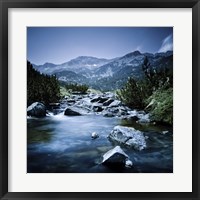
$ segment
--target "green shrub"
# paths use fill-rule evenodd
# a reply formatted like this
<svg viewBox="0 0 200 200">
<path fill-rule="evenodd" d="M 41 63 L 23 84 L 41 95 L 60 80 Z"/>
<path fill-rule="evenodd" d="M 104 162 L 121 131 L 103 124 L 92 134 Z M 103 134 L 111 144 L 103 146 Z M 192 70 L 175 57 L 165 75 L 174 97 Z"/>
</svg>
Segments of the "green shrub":
<svg viewBox="0 0 200 200">
<path fill-rule="evenodd" d="M 173 124 L 173 88 L 168 88 L 170 89 L 164 90 L 163 89 L 155 91 L 146 101 L 147 105 L 146 110 L 150 113 L 152 120 L 159 122 L 171 124 Z"/>
<path fill-rule="evenodd" d="M 69 91 L 75 92 L 79 92 L 84 94 L 85 93 L 86 93 L 89 87 L 86 85 L 71 84 L 65 84 L 65 89 Z"/>
<path fill-rule="evenodd" d="M 173 123 L 173 68 L 164 68 L 154 69 L 150 64 L 147 58 L 145 58 L 143 63 L 142 68 L 144 74 L 144 78 L 140 80 L 137 80 L 133 78 L 129 78 L 129 79 L 123 88 L 117 91 L 118 98 L 125 104 L 129 107 L 135 109 L 144 109 L 146 106 L 146 110 L 150 112 L 153 121 L 154 120 L 160 122 L 171 124 Z"/>
<path fill-rule="evenodd" d="M 133 78 L 129 78 L 129 79 L 123 88 L 117 91 L 117 95 L 119 99 L 120 100 L 129 107 L 131 108 L 138 109 L 143 109 L 145 106 L 145 102 L 143 101 L 147 98 L 151 91 L 150 91 L 147 83 L 143 81 L 137 81 Z"/>
</svg>

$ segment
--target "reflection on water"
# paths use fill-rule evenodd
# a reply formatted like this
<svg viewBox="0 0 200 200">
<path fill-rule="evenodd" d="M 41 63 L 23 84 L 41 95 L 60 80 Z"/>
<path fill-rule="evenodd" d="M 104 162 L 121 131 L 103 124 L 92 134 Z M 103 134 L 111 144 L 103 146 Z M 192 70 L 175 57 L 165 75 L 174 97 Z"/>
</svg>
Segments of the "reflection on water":
<svg viewBox="0 0 200 200">
<path fill-rule="evenodd" d="M 72 117 L 64 116 L 63 113 L 38 119 L 36 118 L 27 118 L 27 136 L 28 146 L 27 159 L 28 173 L 56 173 L 79 172 L 96 173 L 101 172 L 105 173 L 116 172 L 138 172 L 149 173 L 153 172 L 157 173 L 162 172 L 173 172 L 173 139 L 172 132 L 169 127 L 141 125 L 133 121 L 121 120 L 117 118 L 108 118 L 98 115 L 76 116 Z M 111 169 L 100 164 L 101 158 L 103 154 L 115 146 L 117 145 L 110 142 L 107 137 L 111 130 L 118 124 L 130 126 L 143 131 L 147 137 L 147 149 L 140 151 L 136 151 L 122 147 L 124 151 L 128 154 L 133 162 L 133 168 L 115 169 Z M 95 131 L 101 136 L 95 140 L 91 140 L 91 133 Z M 166 134 L 162 134 L 162 132 L 167 130 L 170 131 Z"/>
</svg>

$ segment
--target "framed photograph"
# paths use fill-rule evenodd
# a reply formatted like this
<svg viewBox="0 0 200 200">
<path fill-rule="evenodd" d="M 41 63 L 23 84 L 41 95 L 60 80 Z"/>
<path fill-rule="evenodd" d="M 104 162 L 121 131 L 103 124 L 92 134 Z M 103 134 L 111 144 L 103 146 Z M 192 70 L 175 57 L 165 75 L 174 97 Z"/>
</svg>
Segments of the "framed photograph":
<svg viewBox="0 0 200 200">
<path fill-rule="evenodd" d="M 0 122 L 1 160 L 1 185 L 0 195 L 1 199 L 106 199 L 110 198 L 121 199 L 167 199 L 199 199 L 199 125 L 198 121 L 199 115 L 199 80 L 199 14 L 200 4 L 198 0 L 172 1 L 163 0 L 153 1 L 115 1 L 25 0 L 1 0 L 1 60 L 1 95 L 1 118 Z"/>
</svg>

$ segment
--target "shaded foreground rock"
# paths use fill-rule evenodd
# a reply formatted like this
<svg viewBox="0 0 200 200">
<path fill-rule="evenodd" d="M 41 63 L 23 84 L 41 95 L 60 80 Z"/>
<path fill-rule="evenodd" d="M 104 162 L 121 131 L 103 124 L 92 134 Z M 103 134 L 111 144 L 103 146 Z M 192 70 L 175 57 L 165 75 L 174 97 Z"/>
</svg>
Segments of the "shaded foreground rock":
<svg viewBox="0 0 200 200">
<path fill-rule="evenodd" d="M 135 128 L 120 126 L 115 126 L 113 130 L 111 132 L 108 137 L 111 141 L 118 142 L 120 144 L 122 144 L 128 146 L 137 150 L 144 150 L 142 149 L 146 148 L 146 142 L 145 137 L 143 133 L 139 131 L 134 129 Z"/>
<path fill-rule="evenodd" d="M 113 167 L 124 167 L 129 157 L 121 148 L 120 146 L 116 146 L 116 147 L 110 150 L 103 155 L 103 159 L 102 164 L 107 165 Z"/>
<path fill-rule="evenodd" d="M 46 109 L 45 105 L 39 102 L 36 102 L 32 104 L 27 108 L 27 115 L 29 116 L 42 117 L 46 116 Z"/>
</svg>

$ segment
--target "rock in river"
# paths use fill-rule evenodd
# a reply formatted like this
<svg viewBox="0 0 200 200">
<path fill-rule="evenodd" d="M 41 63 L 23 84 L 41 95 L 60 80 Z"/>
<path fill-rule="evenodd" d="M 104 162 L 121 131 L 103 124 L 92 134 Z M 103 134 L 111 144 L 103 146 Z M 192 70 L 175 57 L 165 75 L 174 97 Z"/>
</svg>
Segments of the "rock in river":
<svg viewBox="0 0 200 200">
<path fill-rule="evenodd" d="M 69 107 L 65 110 L 64 115 L 73 116 L 77 116 L 90 114 L 90 110 L 86 108 L 76 106 L 73 106 Z"/>
<path fill-rule="evenodd" d="M 129 158 L 127 154 L 122 150 L 120 146 L 116 146 L 116 147 L 110 150 L 103 155 L 103 159 L 102 164 L 108 165 L 111 166 L 119 166 L 124 167 L 126 163 L 126 160 Z"/>
<path fill-rule="evenodd" d="M 125 165 L 125 167 L 130 168 L 134 165 L 133 164 L 131 160 L 126 160 Z"/>
<path fill-rule="evenodd" d="M 108 106 L 115 100 L 113 99 L 110 99 L 106 100 L 103 104 L 103 106 Z"/>
<path fill-rule="evenodd" d="M 92 110 L 95 112 L 99 112 L 103 111 L 103 109 L 102 105 L 98 103 L 94 103 L 92 107 Z"/>
<path fill-rule="evenodd" d="M 92 140 L 93 139 L 96 139 L 100 136 L 95 132 L 94 131 L 91 135 Z"/>
<path fill-rule="evenodd" d="M 142 149 L 146 148 L 146 142 L 144 134 L 140 131 L 133 129 L 135 128 L 120 126 L 115 126 L 113 130 L 111 132 L 108 137 L 111 141 L 117 142 L 126 146 L 128 146 L 137 150 L 144 150 Z"/>
<path fill-rule="evenodd" d="M 27 115 L 29 116 L 42 117 L 46 116 L 46 109 L 45 105 L 39 102 L 36 102 L 32 104 L 27 108 Z"/>
<path fill-rule="evenodd" d="M 110 105 L 109 103 L 109 107 L 117 107 L 122 105 L 122 102 L 118 100 L 114 100 Z"/>
<path fill-rule="evenodd" d="M 99 103 L 103 103 L 108 100 L 108 98 L 99 96 L 94 97 L 91 101 L 91 103 L 98 102 Z"/>
<path fill-rule="evenodd" d="M 68 108 L 65 110 L 64 115 L 73 116 L 78 116 L 82 114 L 78 111 L 78 109 L 71 107 L 69 108 Z"/>
</svg>

